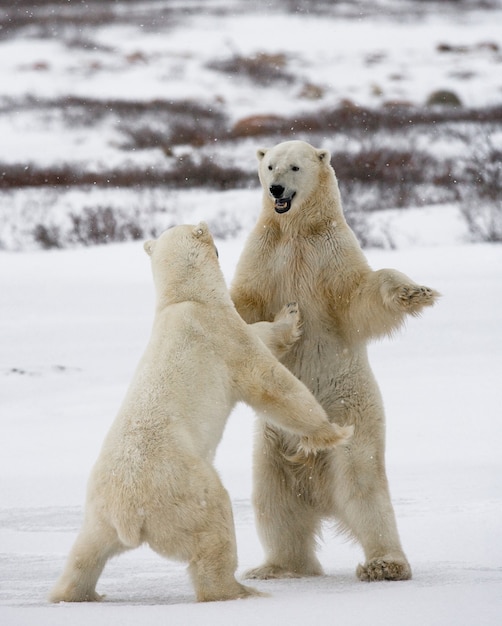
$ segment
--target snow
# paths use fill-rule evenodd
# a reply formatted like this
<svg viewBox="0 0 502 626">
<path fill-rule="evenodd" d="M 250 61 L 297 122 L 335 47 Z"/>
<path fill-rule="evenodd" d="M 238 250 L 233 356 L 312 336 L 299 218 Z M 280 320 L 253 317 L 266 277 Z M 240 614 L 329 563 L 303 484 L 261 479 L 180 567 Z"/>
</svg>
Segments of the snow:
<svg viewBox="0 0 502 626">
<path fill-rule="evenodd" d="M 502 608 L 502 545 L 500 535 L 502 512 L 499 400 L 502 348 L 500 313 L 502 309 L 502 247 L 495 245 L 441 245 L 389 251 L 368 250 L 371 266 L 397 268 L 443 292 L 440 304 L 409 325 L 397 338 L 372 345 L 371 360 L 385 400 L 388 423 L 388 472 L 402 540 L 414 570 L 414 580 L 402 583 L 360 583 L 353 572 L 362 557 L 361 550 L 336 534 L 327 523 L 319 549 L 325 577 L 255 583 L 272 597 L 206 605 L 197 605 L 184 565 L 162 559 L 146 547 L 119 557 L 108 564 L 97 588 L 108 596 L 100 605 L 49 605 L 44 598 L 60 571 L 80 523 L 87 476 L 148 337 L 153 313 L 153 289 L 148 261 L 140 242 L 71 251 L 0 253 L 0 277 L 3 319 L 0 329 L 0 372 L 2 407 L 0 449 L 0 577 L 0 622 L 9 625 L 108 624 L 232 624 L 321 623 L 360 624 L 370 620 L 375 624 L 498 624 Z M 250 504 L 253 413 L 240 404 L 230 419 L 217 456 L 217 467 L 233 501 L 239 552 L 239 575 L 263 558 Z M 230 279 L 244 240 L 217 241 L 224 273 Z"/>
<path fill-rule="evenodd" d="M 163 559 L 145 547 L 109 562 L 97 586 L 107 596 L 101 604 L 49 605 L 45 597 L 60 572 L 80 524 L 87 477 L 148 338 L 153 314 L 153 284 L 141 242 L 59 251 L 0 252 L 0 624 L 18 626 L 166 624 L 244 625 L 306 624 L 441 626 L 499 625 L 502 617 L 502 510 L 500 388 L 502 369 L 502 245 L 472 244 L 457 205 L 372 213 L 372 242 L 380 239 L 392 249 L 366 251 L 372 267 L 395 267 L 444 294 L 440 302 L 393 339 L 371 345 L 371 361 L 384 398 L 387 416 L 387 467 L 401 538 L 415 575 L 410 582 L 361 584 L 353 574 L 362 550 L 336 534 L 332 524 L 326 523 L 318 551 L 326 574 L 318 578 L 256 582 L 269 598 L 197 605 L 185 565 Z M 170 8 L 192 7 L 157 29 L 97 25 L 90 35 L 91 49 L 44 37 L 0 39 L 0 106 L 17 97 L 52 98 L 69 95 L 107 99 L 196 98 L 208 103 L 223 103 L 230 118 L 278 112 L 285 116 L 350 99 L 361 106 L 378 106 L 391 99 L 422 104 L 433 89 L 451 87 L 467 106 L 486 106 L 501 102 L 500 56 L 502 4 L 490 11 L 457 10 L 458 3 L 418 3 L 420 10 L 409 12 L 414 3 L 388 0 L 364 4 L 360 15 L 351 3 L 338 2 L 331 17 L 306 13 L 285 15 L 270 2 L 207 1 L 203 12 L 198 2 L 168 4 Z M 119 206 L 134 194 L 139 209 L 156 211 L 166 223 L 207 220 L 216 232 L 220 220 L 237 211 L 242 230 L 236 238 L 216 241 L 226 278 L 230 281 L 246 235 L 257 216 L 260 193 L 257 189 L 220 192 L 199 189 L 190 191 L 73 189 L 63 195 L 46 188 L 0 193 L 1 229 L 31 229 L 37 215 L 59 213 L 87 203 Z M 0 118 L 0 162 L 124 164 L 131 158 L 154 164 L 162 158 L 153 151 L 132 154 L 119 149 L 117 129 L 104 123 L 102 133 L 91 133 L 22 107 Z M 240 404 L 231 417 L 217 455 L 217 468 L 232 497 L 239 553 L 239 575 L 263 559 L 251 509 L 251 456 L 254 415 Z M 208 61 L 258 53 L 287 54 L 287 71 L 294 64 L 295 81 L 278 90 L 231 78 L 210 68 Z M 256 168 L 254 140 L 241 141 L 238 155 L 228 154 L 244 167 Z M 297 96 L 305 81 L 324 87 L 320 101 L 311 102 Z M 436 138 L 438 149 L 454 155 L 460 148 L 453 139 Z M 439 43 L 467 47 L 468 53 L 438 53 Z M 125 5 L 127 10 L 154 10 L 158 2 Z"/>
</svg>

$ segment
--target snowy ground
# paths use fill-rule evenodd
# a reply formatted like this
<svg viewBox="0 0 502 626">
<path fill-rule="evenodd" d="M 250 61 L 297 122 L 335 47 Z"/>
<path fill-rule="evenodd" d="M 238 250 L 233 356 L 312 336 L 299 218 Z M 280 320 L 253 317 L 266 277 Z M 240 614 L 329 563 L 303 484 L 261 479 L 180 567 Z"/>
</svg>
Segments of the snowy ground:
<svg viewBox="0 0 502 626">
<path fill-rule="evenodd" d="M 97 588 L 108 597 L 99 605 L 49 605 L 44 598 L 59 573 L 80 523 L 86 478 L 148 336 L 152 317 L 153 293 L 148 260 L 139 242 L 98 248 L 56 252 L 0 253 L 0 273 L 2 320 L 0 331 L 1 432 L 0 437 L 0 622 L 8 626 L 25 625 L 150 624 L 301 624 L 305 623 L 447 625 L 499 624 L 502 613 L 502 516 L 500 394 L 502 351 L 500 316 L 502 308 L 502 246 L 491 245 L 447 245 L 367 252 L 373 267 L 393 266 L 442 291 L 442 301 L 393 340 L 372 346 L 372 361 L 383 392 L 388 418 L 388 470 L 402 540 L 415 572 L 412 582 L 361 584 L 353 573 L 362 556 L 359 548 L 345 542 L 327 524 L 319 553 L 327 575 L 320 578 L 256 583 L 273 597 L 207 605 L 197 605 L 184 565 L 162 559 L 146 548 L 119 557 L 108 564 Z M 260 562 L 262 553 L 255 531 L 250 500 L 250 476 L 253 415 L 241 405 L 231 417 L 216 463 L 233 500 L 239 548 L 239 572 Z M 222 266 L 230 279 L 243 241 L 218 242 Z"/>
</svg>

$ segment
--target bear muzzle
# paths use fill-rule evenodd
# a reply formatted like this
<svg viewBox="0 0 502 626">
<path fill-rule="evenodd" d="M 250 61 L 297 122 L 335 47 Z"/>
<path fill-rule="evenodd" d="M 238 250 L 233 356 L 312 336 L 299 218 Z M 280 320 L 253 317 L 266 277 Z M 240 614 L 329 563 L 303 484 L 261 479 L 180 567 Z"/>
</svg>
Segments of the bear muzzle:
<svg viewBox="0 0 502 626">
<path fill-rule="evenodd" d="M 290 196 L 284 197 L 285 189 L 282 185 L 273 184 L 269 188 L 270 193 L 274 199 L 274 208 L 277 213 L 281 214 L 287 212 L 291 208 L 291 204 L 296 192 L 293 192 Z"/>
</svg>

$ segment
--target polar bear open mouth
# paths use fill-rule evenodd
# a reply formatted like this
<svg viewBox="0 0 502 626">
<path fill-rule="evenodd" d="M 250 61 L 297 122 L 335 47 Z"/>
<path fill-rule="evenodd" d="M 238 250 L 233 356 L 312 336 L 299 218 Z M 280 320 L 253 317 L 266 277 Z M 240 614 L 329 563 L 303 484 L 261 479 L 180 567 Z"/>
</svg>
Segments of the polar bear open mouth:
<svg viewBox="0 0 502 626">
<path fill-rule="evenodd" d="M 293 192 L 293 193 L 290 197 L 275 198 L 274 207 L 275 211 L 280 214 L 287 212 L 291 208 L 291 204 L 293 199 L 297 192 Z"/>
</svg>

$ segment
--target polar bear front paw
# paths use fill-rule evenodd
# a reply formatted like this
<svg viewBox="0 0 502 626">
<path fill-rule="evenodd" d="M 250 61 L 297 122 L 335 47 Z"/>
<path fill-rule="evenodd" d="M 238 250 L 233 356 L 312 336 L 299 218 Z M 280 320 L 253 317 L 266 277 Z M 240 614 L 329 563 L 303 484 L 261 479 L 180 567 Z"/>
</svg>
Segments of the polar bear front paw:
<svg viewBox="0 0 502 626">
<path fill-rule="evenodd" d="M 311 462 L 318 452 L 331 449 L 337 446 L 347 444 L 354 433 L 354 426 L 346 426 L 342 427 L 336 424 L 329 423 L 322 427 L 314 434 L 301 436 L 297 450 L 291 454 L 287 453 L 283 453 L 283 457 L 289 462 L 293 464 L 307 464 Z"/>
<path fill-rule="evenodd" d="M 430 306 L 434 304 L 440 295 L 437 291 L 428 287 L 417 284 L 404 274 L 395 270 L 388 269 L 386 270 L 380 270 L 374 274 L 378 279 L 380 283 L 380 292 L 384 305 L 397 313 L 417 315 L 423 307 Z"/>
<path fill-rule="evenodd" d="M 274 325 L 278 328 L 283 328 L 284 336 L 283 341 L 291 346 L 302 336 L 302 326 L 300 310 L 297 302 L 290 302 L 281 309 L 274 317 Z"/>
<path fill-rule="evenodd" d="M 301 437 L 299 446 L 300 450 L 306 454 L 316 453 L 317 451 L 336 447 L 338 445 L 346 444 L 353 435 L 354 431 L 354 426 L 340 426 L 335 423 L 328 423 L 311 435 L 306 435 Z"/>
<path fill-rule="evenodd" d="M 425 286 L 412 284 L 408 285 L 402 285 L 395 291 L 395 298 L 400 307 L 412 313 L 418 311 L 423 307 L 433 305 L 439 294 L 434 290 Z"/>
<path fill-rule="evenodd" d="M 286 319 L 291 316 L 295 316 L 299 321 L 299 307 L 297 302 L 290 302 L 283 307 L 274 317 L 274 321 L 277 321 L 281 319 Z"/>
<path fill-rule="evenodd" d="M 253 332 L 269 349 L 273 353 L 275 357 L 279 359 L 289 352 L 302 335 L 302 327 L 300 311 L 296 302 L 291 302 L 282 308 L 276 315 L 272 322 L 263 321 L 254 323 L 249 326 Z"/>
<path fill-rule="evenodd" d="M 405 559 L 395 559 L 383 557 L 379 557 L 371 560 L 363 565 L 358 565 L 356 572 L 357 577 L 362 581 L 368 582 L 379 581 L 396 581 L 409 580 L 412 576 L 411 569 L 408 563 Z"/>
<path fill-rule="evenodd" d="M 270 324 L 271 334 L 267 344 L 277 358 L 280 358 L 287 354 L 302 335 L 302 325 L 300 311 L 297 302 L 291 302 L 284 306 L 276 315 L 273 322 Z M 259 327 L 259 323 L 253 326 Z"/>
</svg>

